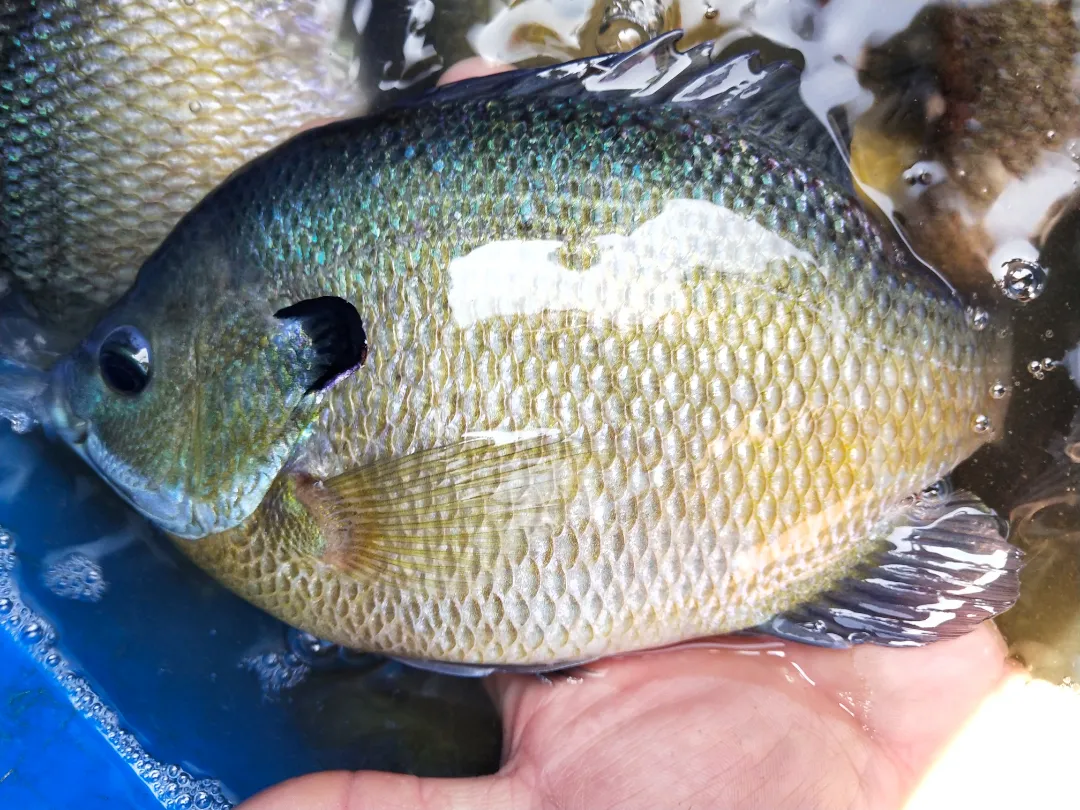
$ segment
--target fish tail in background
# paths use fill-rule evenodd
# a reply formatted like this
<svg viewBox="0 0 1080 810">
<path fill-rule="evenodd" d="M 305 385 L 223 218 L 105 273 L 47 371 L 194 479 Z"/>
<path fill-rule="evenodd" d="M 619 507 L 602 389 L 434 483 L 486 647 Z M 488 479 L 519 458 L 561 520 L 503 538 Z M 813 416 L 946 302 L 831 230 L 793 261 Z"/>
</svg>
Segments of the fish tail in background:
<svg viewBox="0 0 1080 810">
<path fill-rule="evenodd" d="M 1012 608 L 1018 598 L 1021 551 L 1008 542 L 1009 524 L 970 493 L 957 491 L 935 502 L 918 502 L 881 526 L 881 556 L 844 580 L 818 602 L 776 617 L 756 629 L 762 632 L 789 640 L 821 646 L 842 648 L 865 642 L 890 646 L 915 646 L 963 635 L 979 624 Z"/>
</svg>

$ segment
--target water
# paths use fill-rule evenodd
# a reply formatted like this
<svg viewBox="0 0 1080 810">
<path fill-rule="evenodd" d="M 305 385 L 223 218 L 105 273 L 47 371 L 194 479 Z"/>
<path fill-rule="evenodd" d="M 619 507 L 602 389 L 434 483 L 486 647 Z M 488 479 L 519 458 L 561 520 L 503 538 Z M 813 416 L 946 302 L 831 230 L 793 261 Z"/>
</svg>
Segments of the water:
<svg viewBox="0 0 1080 810">
<path fill-rule="evenodd" d="M 7 481 L 18 468 L 18 485 L 0 497 L 0 627 L 60 685 L 70 703 L 85 716 L 167 807 L 206 807 L 218 810 L 267 786 L 299 774 L 334 768 L 377 768 L 431 775 L 477 774 L 496 768 L 501 735 L 488 695 L 473 681 L 435 676 L 341 650 L 300 635 L 233 596 L 194 569 L 128 509 L 101 482 L 37 436 L 19 436 L 0 428 L 0 457 L 8 461 Z"/>
<path fill-rule="evenodd" d="M 1080 208 L 1076 207 L 1080 134 L 1073 46 L 1030 21 L 1035 3 L 962 2 L 965 16 L 941 20 L 924 0 L 831 0 L 824 9 L 811 0 L 572 2 L 562 0 L 438 3 L 354 3 L 350 11 L 370 89 L 382 101 L 429 86 L 441 70 L 471 55 L 522 65 L 550 64 L 603 50 L 626 49 L 679 23 L 687 32 L 685 44 L 755 33 L 800 51 L 806 66 L 803 99 L 834 130 L 866 197 L 902 228 L 913 250 L 969 297 L 972 329 L 1007 328 L 1014 338 L 1013 374 L 993 385 L 994 398 L 1012 397 L 1002 440 L 983 449 L 957 470 L 952 484 L 971 489 L 1013 522 L 1013 541 L 1028 553 L 1020 602 L 998 622 L 1015 657 L 1052 684 L 1080 681 L 1080 278 Z M 0 621 L 13 640 L 62 685 L 68 698 L 169 807 L 222 807 L 289 776 L 330 768 L 375 768 L 435 775 L 491 773 L 499 764 L 499 729 L 489 701 L 476 683 L 423 674 L 326 644 L 284 626 L 225 592 L 175 554 L 82 467 L 38 438 L 15 436 L 5 428 L 0 437 L 0 583 Z M 818 654 L 774 642 L 766 647 L 745 646 L 722 653 L 769 661 L 790 688 L 834 689 L 829 708 L 854 718 L 871 734 L 874 691 L 838 678 L 835 689 Z M 39 361 L 48 351 L 45 340 L 9 314 L 0 333 L 5 356 Z M 956 56 L 956 42 L 989 58 L 989 65 Z M 926 67 L 945 48 L 960 66 Z M 979 414 L 970 427 L 980 433 L 996 427 Z M 955 41 L 935 42 L 933 32 L 947 29 Z M 995 4 L 1000 17 L 978 16 Z"/>
</svg>

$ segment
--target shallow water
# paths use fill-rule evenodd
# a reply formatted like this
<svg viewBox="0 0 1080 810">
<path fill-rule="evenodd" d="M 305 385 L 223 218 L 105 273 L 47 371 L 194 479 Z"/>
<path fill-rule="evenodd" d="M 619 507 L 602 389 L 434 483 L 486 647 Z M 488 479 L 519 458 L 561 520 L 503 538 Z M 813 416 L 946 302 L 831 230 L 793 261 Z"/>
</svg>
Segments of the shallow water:
<svg viewBox="0 0 1080 810">
<path fill-rule="evenodd" d="M 1031 18 L 1046 8 L 1036 3 L 963 2 L 963 8 L 997 7 L 1005 17 L 955 19 L 950 49 L 987 56 L 997 80 L 965 85 L 963 70 L 987 67 L 955 57 L 928 78 L 924 1 L 834 0 L 822 8 L 810 0 L 608 3 L 529 0 L 512 3 L 460 2 L 452 9 L 417 1 L 371 5 L 361 27 L 373 95 L 383 100 L 430 85 L 440 70 L 472 54 L 523 65 L 546 63 L 632 45 L 681 23 L 691 42 L 753 32 L 798 50 L 807 67 L 804 100 L 835 129 L 866 194 L 902 226 L 914 250 L 972 299 L 973 309 L 1005 314 L 1014 343 L 1011 401 L 1003 440 L 981 451 L 955 471 L 955 484 L 970 488 L 1002 514 L 1013 516 L 1013 541 L 1028 553 L 1020 602 L 998 622 L 1014 655 L 1052 683 L 1080 679 L 1080 389 L 1069 372 L 1069 352 L 1080 343 L 1080 213 L 1071 197 L 1079 177 L 1076 54 L 1066 37 L 1055 52 Z M 352 656 L 299 635 L 226 592 L 184 561 L 81 465 L 37 437 L 17 436 L 0 430 L 0 521 L 13 539 L 0 571 L 0 597 L 8 600 L 4 627 L 38 662 L 58 673 L 70 696 L 169 806 L 221 807 L 291 775 L 329 768 L 378 768 L 428 774 L 486 773 L 498 765 L 499 729 L 489 702 L 477 683 L 416 672 L 372 658 Z M 775 655 L 790 681 L 814 684 L 815 675 L 778 650 L 746 650 L 746 655 Z M 871 695 L 840 695 L 837 705 L 848 713 Z M 1042 72 L 1042 84 L 1023 71 L 1032 63 Z"/>
</svg>

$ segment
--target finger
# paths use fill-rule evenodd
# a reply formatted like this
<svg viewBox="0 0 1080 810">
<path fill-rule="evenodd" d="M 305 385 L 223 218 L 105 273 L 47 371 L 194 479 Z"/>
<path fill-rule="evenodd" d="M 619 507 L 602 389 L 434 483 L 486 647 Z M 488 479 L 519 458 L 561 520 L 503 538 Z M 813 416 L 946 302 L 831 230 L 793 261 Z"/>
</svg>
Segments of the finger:
<svg viewBox="0 0 1080 810">
<path fill-rule="evenodd" d="M 437 83 L 443 85 L 466 79 L 514 70 L 512 66 L 504 63 L 488 60 L 482 57 L 471 57 L 453 65 L 441 75 Z"/>
<path fill-rule="evenodd" d="M 274 786 L 238 806 L 235 810 L 531 810 L 534 804 L 518 779 L 509 774 L 467 779 L 431 779 L 372 771 L 352 772 L 336 771 L 303 776 Z"/>
</svg>

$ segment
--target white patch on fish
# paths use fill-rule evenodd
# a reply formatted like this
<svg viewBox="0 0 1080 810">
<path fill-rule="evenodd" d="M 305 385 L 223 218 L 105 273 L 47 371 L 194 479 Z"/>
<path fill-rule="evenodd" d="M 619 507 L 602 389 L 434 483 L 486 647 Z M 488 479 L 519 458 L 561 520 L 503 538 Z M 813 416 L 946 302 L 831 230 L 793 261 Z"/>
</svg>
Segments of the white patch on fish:
<svg viewBox="0 0 1080 810">
<path fill-rule="evenodd" d="M 594 238 L 601 254 L 587 271 L 569 269 L 559 261 L 557 253 L 565 244 L 558 240 L 506 240 L 486 244 L 450 261 L 449 305 L 456 324 L 463 329 L 489 318 L 540 314 L 545 311 L 579 311 L 625 324 L 656 321 L 679 307 L 686 296 L 687 273 L 697 267 L 708 267 L 724 273 L 747 275 L 763 272 L 776 261 L 797 261 L 809 266 L 818 266 L 812 256 L 770 230 L 719 205 L 703 200 L 678 199 L 669 201 L 661 213 L 626 236 L 615 233 Z"/>
</svg>

